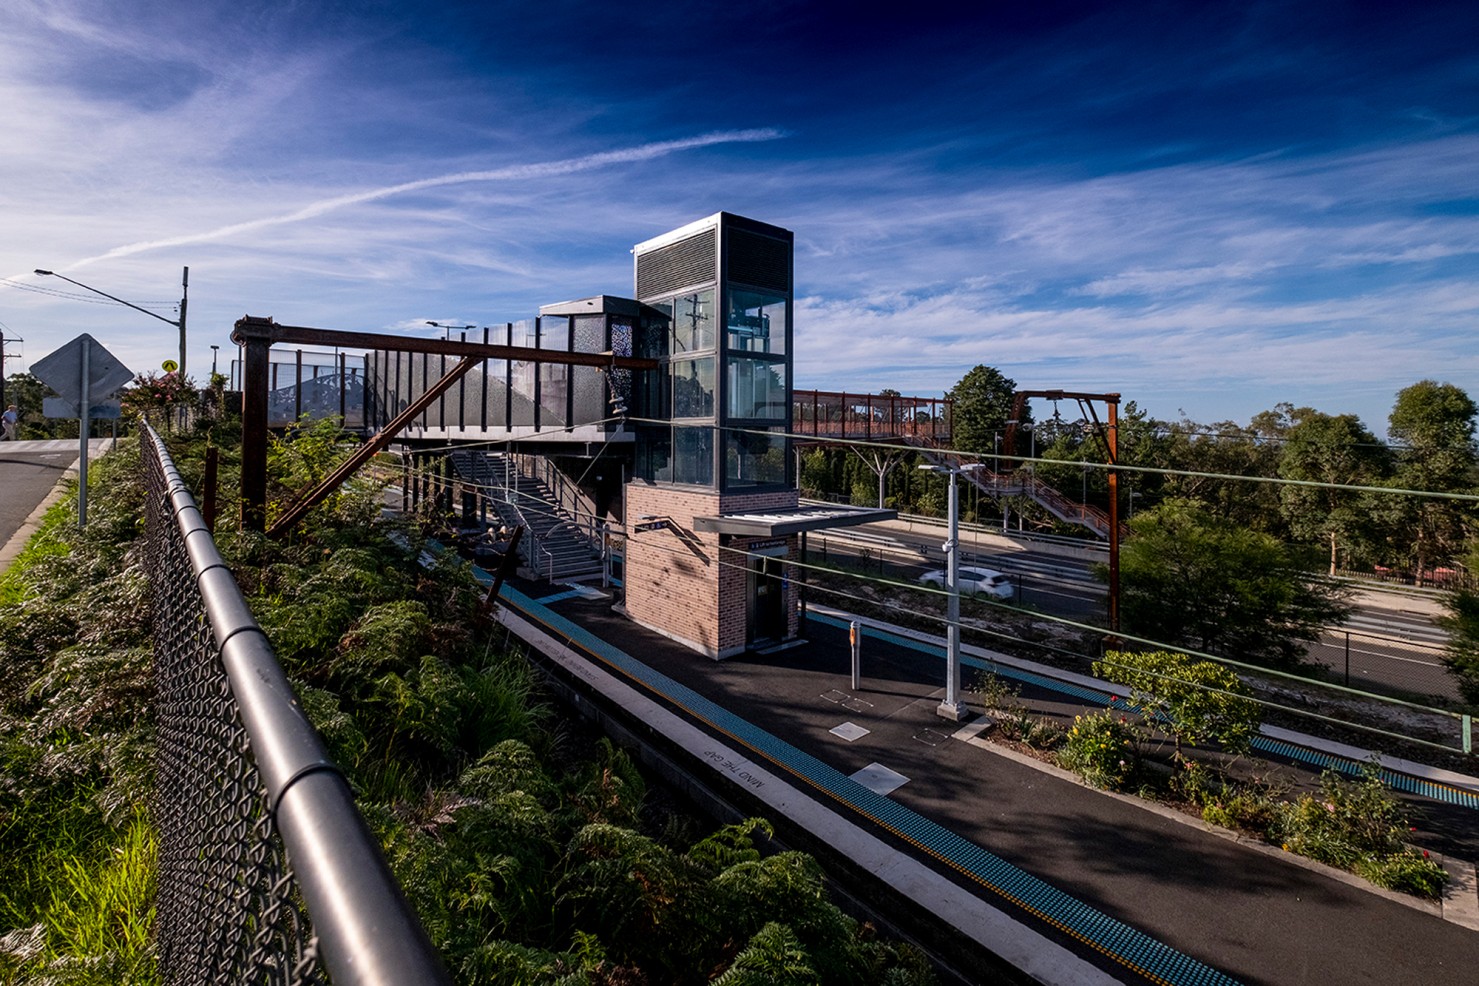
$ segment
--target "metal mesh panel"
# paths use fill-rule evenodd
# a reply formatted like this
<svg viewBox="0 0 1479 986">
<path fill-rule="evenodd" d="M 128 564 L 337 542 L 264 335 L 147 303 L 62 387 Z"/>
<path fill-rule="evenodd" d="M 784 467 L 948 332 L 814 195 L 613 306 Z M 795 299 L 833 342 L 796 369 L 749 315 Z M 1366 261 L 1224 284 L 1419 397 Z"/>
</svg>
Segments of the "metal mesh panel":
<svg viewBox="0 0 1479 986">
<path fill-rule="evenodd" d="M 706 230 L 670 245 L 638 255 L 636 259 L 636 288 L 638 299 L 646 301 L 687 288 L 717 281 L 717 230 Z"/>
<path fill-rule="evenodd" d="M 782 292 L 789 292 L 791 275 L 791 245 L 783 241 L 738 229 L 731 229 L 729 233 L 728 280 L 758 287 L 768 288 Z"/>
<path fill-rule="evenodd" d="M 141 442 L 148 485 L 147 519 L 151 564 L 157 730 L 157 772 L 153 807 L 159 833 L 156 932 L 161 979 L 168 984 L 299 984 L 328 982 L 317 960 L 315 940 L 295 896 L 283 847 L 273 828 L 245 730 L 237 713 L 180 531 L 170 512 L 164 467 L 151 441 Z"/>
</svg>

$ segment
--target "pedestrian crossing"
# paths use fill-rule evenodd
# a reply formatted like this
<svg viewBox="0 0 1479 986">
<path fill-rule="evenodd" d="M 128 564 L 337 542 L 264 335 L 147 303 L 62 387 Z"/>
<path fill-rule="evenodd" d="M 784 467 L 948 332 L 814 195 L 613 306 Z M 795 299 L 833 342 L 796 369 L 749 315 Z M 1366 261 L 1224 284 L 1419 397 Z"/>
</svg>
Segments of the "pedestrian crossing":
<svg viewBox="0 0 1479 986">
<path fill-rule="evenodd" d="M 0 441 L 0 453 L 17 454 L 66 454 L 77 455 L 80 451 L 80 443 L 77 438 L 65 439 L 24 440 Z M 89 456 L 95 456 L 109 450 L 116 443 L 114 438 L 95 438 L 89 440 Z"/>
</svg>

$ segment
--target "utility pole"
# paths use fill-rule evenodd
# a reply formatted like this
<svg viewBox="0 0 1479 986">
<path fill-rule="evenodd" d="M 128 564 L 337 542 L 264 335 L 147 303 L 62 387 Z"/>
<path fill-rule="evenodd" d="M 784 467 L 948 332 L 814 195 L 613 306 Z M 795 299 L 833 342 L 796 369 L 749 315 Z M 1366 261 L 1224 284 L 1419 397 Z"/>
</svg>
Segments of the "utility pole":
<svg viewBox="0 0 1479 986">
<path fill-rule="evenodd" d="M 5 352 L 6 338 L 3 329 L 0 329 L 0 411 L 8 406 L 5 399 L 5 388 L 6 382 L 5 361 L 7 357 L 19 357 L 20 354 L 9 354 Z M 22 338 L 13 335 L 10 341 L 25 342 Z"/>
<path fill-rule="evenodd" d="M 179 334 L 179 380 L 184 381 L 186 372 L 186 328 L 188 297 L 188 279 L 189 267 L 184 266 L 182 276 L 182 299 L 180 303 L 178 324 Z"/>
</svg>

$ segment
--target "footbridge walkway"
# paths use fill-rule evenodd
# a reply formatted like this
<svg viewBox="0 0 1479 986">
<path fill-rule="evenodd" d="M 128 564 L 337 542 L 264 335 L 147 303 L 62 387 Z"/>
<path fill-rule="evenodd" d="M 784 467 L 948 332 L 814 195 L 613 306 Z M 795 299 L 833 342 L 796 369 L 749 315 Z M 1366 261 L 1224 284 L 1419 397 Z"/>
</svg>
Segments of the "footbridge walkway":
<svg viewBox="0 0 1479 986">
<path fill-rule="evenodd" d="M 809 390 L 793 392 L 793 433 L 821 444 L 895 443 L 916 447 L 930 463 L 940 465 L 959 460 L 950 448 L 953 419 L 953 401 L 947 399 Z M 1019 496 L 1031 499 L 1060 521 L 1085 527 L 1101 538 L 1108 538 L 1110 521 L 1106 512 L 1095 506 L 1075 501 L 1034 475 L 1030 461 L 1026 466 L 1002 470 L 999 458 L 992 467 L 982 466 L 960 475 L 983 495 L 996 499 Z"/>
</svg>

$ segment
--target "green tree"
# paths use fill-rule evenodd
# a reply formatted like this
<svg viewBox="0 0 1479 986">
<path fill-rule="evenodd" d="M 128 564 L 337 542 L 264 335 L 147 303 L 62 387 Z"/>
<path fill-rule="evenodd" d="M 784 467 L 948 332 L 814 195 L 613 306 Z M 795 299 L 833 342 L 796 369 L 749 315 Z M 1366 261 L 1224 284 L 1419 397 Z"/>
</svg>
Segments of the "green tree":
<svg viewBox="0 0 1479 986">
<path fill-rule="evenodd" d="M 1196 502 L 1177 498 L 1134 517 L 1120 557 L 1121 612 L 1127 632 L 1173 645 L 1181 645 L 1256 663 L 1291 666 L 1301 660 L 1307 643 L 1316 640 L 1322 627 L 1344 618 L 1349 611 L 1335 583 L 1300 572 L 1284 545 L 1271 536 L 1245 528 L 1216 515 Z"/>
<path fill-rule="evenodd" d="M 1281 478 L 1327 484 L 1372 486 L 1381 483 L 1390 472 L 1390 451 L 1352 414 L 1332 416 L 1302 408 L 1306 413 L 1287 431 L 1278 469 Z M 1320 487 L 1282 486 L 1279 492 L 1281 509 L 1295 537 L 1328 545 L 1330 576 L 1337 573 L 1342 548 L 1349 554 L 1353 546 L 1373 540 L 1372 494 L 1324 486 Z"/>
<path fill-rule="evenodd" d="M 977 364 L 946 395 L 953 403 L 952 442 L 954 449 L 986 455 L 996 449 L 995 435 L 1005 433 L 1011 414 L 1016 383 L 993 367 Z M 1031 421 L 1030 406 L 1024 406 L 1018 423 L 1027 424 Z M 1002 454 L 1009 454 L 1010 450 L 1002 447 Z"/>
<path fill-rule="evenodd" d="M 1276 474 L 1280 446 L 1254 427 L 1227 421 L 1204 425 L 1184 419 L 1170 425 L 1163 445 L 1164 467 L 1180 473 L 1165 478 L 1163 492 L 1169 498 L 1195 499 L 1218 516 L 1240 526 L 1263 531 L 1275 530 L 1281 518 L 1277 493 L 1272 485 L 1217 477 L 1224 476 L 1268 477 Z"/>
<path fill-rule="evenodd" d="M 77 423 L 75 419 L 47 419 L 42 415 L 43 399 L 54 395 L 52 389 L 30 373 L 18 373 L 7 377 L 5 385 L 5 405 L 16 403 L 20 420 L 17 435 L 19 439 L 34 439 L 72 437 L 77 436 Z"/>
<path fill-rule="evenodd" d="M 1479 408 L 1466 392 L 1452 384 L 1423 380 L 1399 392 L 1389 419 L 1389 435 L 1400 447 L 1394 483 L 1403 489 L 1448 493 L 1470 491 L 1475 485 L 1475 468 L 1479 458 L 1474 439 L 1475 421 Z M 1410 532 L 1408 557 L 1418 573 L 1453 557 L 1465 540 L 1466 512 L 1451 501 L 1435 498 L 1404 497 L 1395 503 L 1399 528 Z"/>
<path fill-rule="evenodd" d="M 1248 749 L 1259 722 L 1259 707 L 1249 696 L 1250 692 L 1235 672 L 1214 662 L 1195 660 L 1183 654 L 1168 651 L 1136 652 L 1108 651 L 1103 660 L 1094 663 L 1094 674 L 1131 688 L 1131 698 L 1148 716 L 1153 715 L 1175 739 L 1177 758 L 1181 761 L 1183 743 L 1198 744 L 1210 741 L 1221 744 L 1226 751 L 1240 754 Z"/>
<path fill-rule="evenodd" d="M 1444 601 L 1446 612 L 1438 621 L 1450 634 L 1444 661 L 1449 670 L 1457 679 L 1460 693 L 1466 702 L 1479 705 L 1479 590 L 1466 586 L 1450 594 Z M 1474 548 L 1466 560 L 1466 566 L 1471 573 L 1479 569 L 1479 548 Z"/>
</svg>

